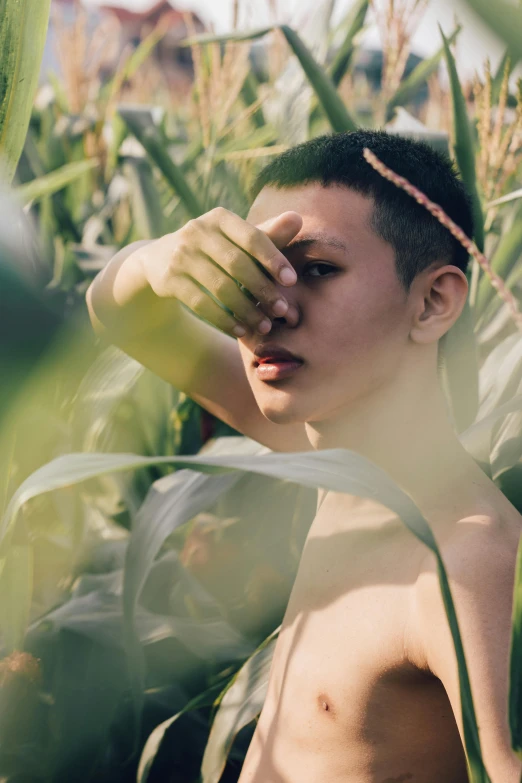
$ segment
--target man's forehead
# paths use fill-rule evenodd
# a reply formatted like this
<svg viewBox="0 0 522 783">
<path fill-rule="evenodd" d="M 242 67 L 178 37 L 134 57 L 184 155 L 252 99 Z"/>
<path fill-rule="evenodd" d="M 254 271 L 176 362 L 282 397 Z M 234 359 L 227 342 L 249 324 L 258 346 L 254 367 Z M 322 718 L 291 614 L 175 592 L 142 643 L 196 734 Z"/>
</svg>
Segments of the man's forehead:
<svg viewBox="0 0 522 783">
<path fill-rule="evenodd" d="M 340 237 L 325 231 L 318 230 L 307 232 L 298 238 L 293 240 L 285 246 L 285 250 L 291 250 L 311 248 L 315 246 L 326 246 L 341 250 L 344 252 L 349 252 L 349 248 L 346 242 Z"/>
<path fill-rule="evenodd" d="M 373 209 L 373 200 L 353 190 L 334 184 L 325 187 L 318 183 L 314 182 L 294 187 L 278 188 L 267 185 L 259 193 L 252 204 L 246 219 L 254 225 L 260 225 L 287 211 L 295 211 L 302 215 L 303 221 L 299 242 L 302 247 L 314 244 L 320 244 L 343 250 L 347 249 L 348 237 L 353 231 L 366 233 Z"/>
</svg>

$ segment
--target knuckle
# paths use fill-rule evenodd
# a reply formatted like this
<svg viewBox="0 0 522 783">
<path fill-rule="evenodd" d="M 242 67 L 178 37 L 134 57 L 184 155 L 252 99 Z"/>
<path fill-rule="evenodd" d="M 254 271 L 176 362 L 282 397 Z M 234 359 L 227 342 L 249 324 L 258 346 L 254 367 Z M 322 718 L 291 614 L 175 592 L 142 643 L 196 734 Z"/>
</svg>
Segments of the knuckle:
<svg viewBox="0 0 522 783">
<path fill-rule="evenodd" d="M 189 253 L 194 248 L 189 243 L 186 238 L 182 238 L 177 244 L 172 255 L 173 258 L 180 258 Z"/>
<path fill-rule="evenodd" d="M 282 260 L 281 256 L 283 255 L 278 251 L 276 249 L 275 251 L 271 253 L 268 257 L 267 262 L 271 267 L 274 267 L 279 266 Z"/>
<path fill-rule="evenodd" d="M 213 218 L 218 220 L 218 221 L 224 217 L 227 211 L 224 207 L 220 206 L 216 206 L 218 207 L 213 208 L 208 214 L 212 215 Z"/>
<path fill-rule="evenodd" d="M 211 290 L 217 294 L 218 296 L 226 292 L 229 286 L 227 279 L 223 275 L 216 277 L 213 281 Z"/>
<path fill-rule="evenodd" d="M 274 292 L 273 287 L 270 283 L 266 283 L 260 287 L 259 292 L 260 296 L 267 300 L 274 298 Z"/>
<path fill-rule="evenodd" d="M 193 218 L 186 223 L 180 231 L 181 237 L 192 237 L 199 229 L 199 225 L 197 222 L 198 219 Z"/>
<path fill-rule="evenodd" d="M 196 312 L 203 312 L 204 308 L 204 303 L 205 295 L 202 293 L 194 293 L 190 296 L 189 303 L 190 308 Z"/>
<path fill-rule="evenodd" d="M 260 249 L 259 236 L 259 230 L 247 223 L 244 228 L 244 233 L 242 241 L 246 251 L 251 255 L 258 257 Z"/>
<path fill-rule="evenodd" d="M 234 276 L 241 272 L 240 271 L 242 265 L 241 256 L 240 252 L 234 247 L 231 247 L 225 252 L 223 261 L 226 266 L 228 272 Z"/>
</svg>

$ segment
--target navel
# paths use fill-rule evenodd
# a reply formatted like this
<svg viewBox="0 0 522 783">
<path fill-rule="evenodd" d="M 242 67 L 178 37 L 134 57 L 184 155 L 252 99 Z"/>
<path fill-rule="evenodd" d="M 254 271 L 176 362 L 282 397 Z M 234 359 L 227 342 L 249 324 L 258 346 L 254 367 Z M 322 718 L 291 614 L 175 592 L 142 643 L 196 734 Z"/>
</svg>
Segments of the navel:
<svg viewBox="0 0 522 783">
<path fill-rule="evenodd" d="M 335 713 L 332 703 L 327 694 L 321 692 L 317 698 L 317 702 L 322 712 L 327 712 L 332 715 L 336 714 Z"/>
<path fill-rule="evenodd" d="M 413 773 L 406 772 L 396 777 L 389 777 L 382 781 L 382 783 L 405 783 L 413 778 Z"/>
</svg>

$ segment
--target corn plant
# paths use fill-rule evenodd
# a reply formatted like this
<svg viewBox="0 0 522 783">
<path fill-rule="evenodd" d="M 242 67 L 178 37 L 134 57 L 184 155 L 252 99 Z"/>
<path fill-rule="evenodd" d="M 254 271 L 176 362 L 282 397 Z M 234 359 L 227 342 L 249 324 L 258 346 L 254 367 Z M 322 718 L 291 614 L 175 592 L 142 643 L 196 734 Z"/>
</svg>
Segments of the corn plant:
<svg viewBox="0 0 522 783">
<path fill-rule="evenodd" d="M 13 190 L 36 218 L 42 244 L 55 264 L 45 293 L 67 307 L 69 335 L 55 358 L 43 364 L 8 417 L 21 427 L 35 400 L 61 400 L 48 417 L 54 428 L 53 449 L 37 448 L 22 468 L 10 459 L 0 535 L 0 625 L 5 654 L 0 668 L 11 690 L 0 707 L 0 720 L 6 731 L 12 714 L 8 751 L 0 755 L 0 766 L 27 776 L 45 770 L 46 779 L 114 780 L 114 770 L 142 781 L 177 772 L 185 779 L 213 783 L 238 771 L 252 727 L 263 702 L 273 647 L 319 487 L 375 498 L 393 510 L 436 557 L 442 593 L 458 661 L 468 763 L 472 783 L 487 782 L 461 640 L 444 565 L 428 525 L 416 507 L 383 472 L 354 453 L 342 449 L 297 455 L 273 454 L 215 421 L 210 444 L 202 436 L 202 409 L 115 349 L 102 350 L 71 320 L 91 279 L 118 247 L 138 238 L 159 236 L 220 203 L 244 216 L 249 185 L 263 160 L 287 147 L 289 138 L 355 129 L 361 122 L 351 78 L 358 34 L 364 26 L 368 3 L 360 0 L 336 30 L 338 51 L 329 53 L 334 30 L 325 42 L 285 24 L 223 36 L 191 36 L 184 42 L 192 51 L 196 81 L 187 105 L 132 106 L 122 101 L 124 85 L 141 70 L 164 29 L 155 29 L 134 54 L 123 56 L 114 79 L 90 92 L 78 60 L 65 85 L 54 79 L 54 98 L 34 107 Z M 491 257 L 491 270 L 519 295 L 521 236 L 517 188 L 520 100 L 514 97 L 515 117 L 507 127 L 503 117 L 509 97 L 508 76 L 519 53 L 511 39 L 499 72 L 475 81 L 476 127 L 471 117 L 450 45 L 458 38 L 458 25 L 433 56 L 401 81 L 413 18 L 403 17 L 396 39 L 385 46 L 384 113 L 373 118 L 375 125 L 391 118 L 396 107 L 405 107 L 419 84 L 434 74 L 444 56 L 451 78 L 452 154 L 473 198 L 477 247 Z M 481 265 L 473 260 L 468 305 L 446 339 L 445 384 L 462 444 L 521 511 L 520 462 L 522 455 L 522 343 L 508 306 Z M 511 668 L 510 721 L 513 749 L 521 752 L 519 666 L 522 564 L 519 556 L 515 590 Z M 32 94 L 19 95 L 21 126 L 0 111 L 0 142 L 8 138 L 12 173 L 20 155 Z M 248 61 L 252 40 L 266 41 L 280 70 L 259 83 Z M 245 558 L 236 541 L 242 529 L 245 542 L 255 539 L 244 574 L 228 592 L 222 575 Z M 263 540 L 254 513 L 256 493 L 271 497 L 273 526 Z M 37 562 L 49 551 L 63 555 L 53 574 L 43 581 Z M 87 686 L 67 693 L 88 665 L 93 673 Z M 30 67 L 21 36 L 17 57 L 24 67 Z M 328 29 L 331 6 L 325 3 L 320 29 Z M 5 0 L 16 23 L 19 0 Z M 74 52 L 83 50 L 81 18 Z M 49 723 L 54 732 L 41 738 L 39 726 Z M 12 442 L 0 431 L 0 445 Z M 119 725 L 126 740 L 113 736 Z"/>
</svg>

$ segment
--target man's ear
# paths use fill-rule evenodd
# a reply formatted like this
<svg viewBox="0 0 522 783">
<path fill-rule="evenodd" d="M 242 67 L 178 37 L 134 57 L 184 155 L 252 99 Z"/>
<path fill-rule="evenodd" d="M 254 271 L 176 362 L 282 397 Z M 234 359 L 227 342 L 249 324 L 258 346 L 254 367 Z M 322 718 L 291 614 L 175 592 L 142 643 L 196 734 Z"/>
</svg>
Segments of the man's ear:
<svg viewBox="0 0 522 783">
<path fill-rule="evenodd" d="M 465 273 L 454 265 L 446 265 L 433 270 L 427 270 L 419 275 L 414 282 L 416 303 L 411 325 L 410 334 L 411 339 L 418 343 L 432 343 L 440 339 L 451 327 L 459 317 L 464 307 L 468 293 L 468 283 Z"/>
</svg>

